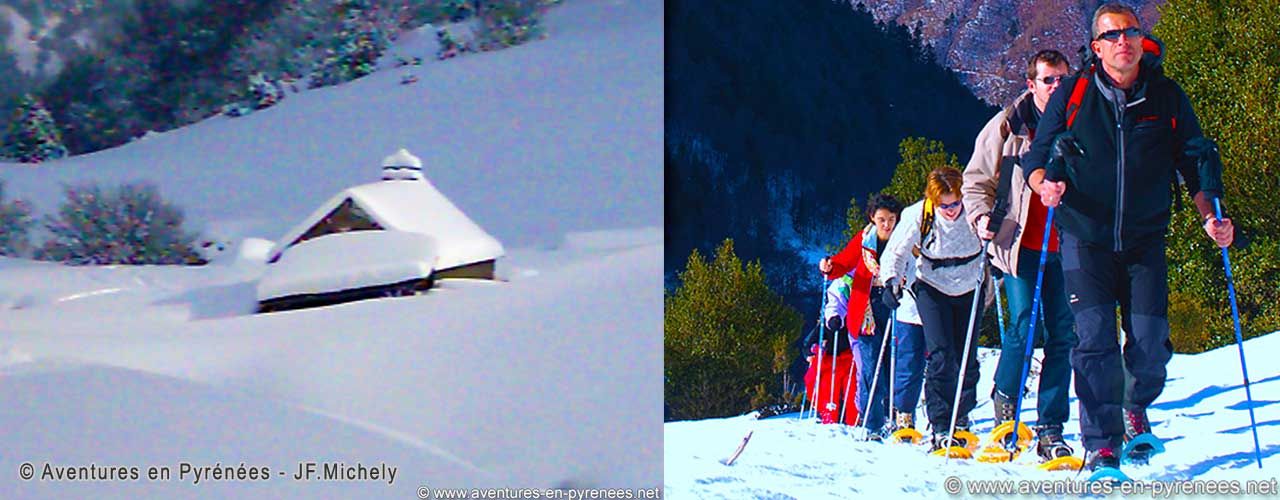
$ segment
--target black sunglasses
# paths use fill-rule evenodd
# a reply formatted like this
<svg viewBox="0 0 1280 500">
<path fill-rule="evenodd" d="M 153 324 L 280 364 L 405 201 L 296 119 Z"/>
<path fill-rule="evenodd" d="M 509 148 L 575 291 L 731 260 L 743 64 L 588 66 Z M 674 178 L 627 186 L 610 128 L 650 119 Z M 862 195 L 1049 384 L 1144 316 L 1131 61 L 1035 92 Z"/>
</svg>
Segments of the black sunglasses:
<svg viewBox="0 0 1280 500">
<path fill-rule="evenodd" d="M 1047 77 L 1037 79 L 1042 82 L 1046 85 L 1053 85 L 1058 82 L 1062 80 L 1065 76 L 1051 76 Z"/>
<path fill-rule="evenodd" d="M 1138 37 L 1142 35 L 1142 31 L 1136 27 L 1128 27 L 1130 28 L 1111 30 L 1099 34 L 1095 40 L 1106 40 L 1112 42 L 1117 42 L 1122 34 L 1127 38 L 1130 39 Z"/>
</svg>

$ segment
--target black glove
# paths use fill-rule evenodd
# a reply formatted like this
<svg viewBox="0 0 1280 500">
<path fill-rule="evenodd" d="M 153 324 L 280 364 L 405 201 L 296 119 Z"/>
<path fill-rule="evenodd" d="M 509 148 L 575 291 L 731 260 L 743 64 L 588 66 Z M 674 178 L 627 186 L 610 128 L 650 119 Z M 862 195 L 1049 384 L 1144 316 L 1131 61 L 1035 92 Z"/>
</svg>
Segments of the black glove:
<svg viewBox="0 0 1280 500">
<path fill-rule="evenodd" d="M 850 352 L 850 346 L 849 333 L 846 329 L 842 328 L 833 332 L 829 332 L 824 341 L 823 351 L 828 355 L 835 355 L 837 352 L 842 353 Z"/>
<path fill-rule="evenodd" d="M 1050 158 L 1045 167 L 1045 181 L 1056 182 L 1062 182 L 1066 180 L 1068 170 L 1076 170 L 1078 160 L 1084 157 L 1084 151 L 1072 133 L 1068 131 L 1056 136 L 1051 146 Z"/>
<path fill-rule="evenodd" d="M 1004 219 L 1007 215 L 1007 202 L 1002 199 L 988 215 L 987 225 L 986 230 L 994 234 L 998 233 Z"/>
<path fill-rule="evenodd" d="M 881 296 L 882 303 L 892 310 L 896 310 L 899 306 L 902 292 L 900 287 L 895 285 L 893 286 L 886 286 Z"/>
<path fill-rule="evenodd" d="M 843 328 L 844 324 L 843 319 L 838 316 L 833 316 L 827 319 L 827 329 L 833 332 L 837 331 Z"/>
<path fill-rule="evenodd" d="M 1200 179 L 1200 190 L 1206 193 L 1206 197 L 1216 196 L 1221 197 L 1224 192 L 1224 186 L 1222 180 L 1222 167 L 1218 147 L 1214 141 L 1201 136 L 1189 140 L 1184 150 L 1185 154 L 1197 162 L 1197 168 Z"/>
</svg>

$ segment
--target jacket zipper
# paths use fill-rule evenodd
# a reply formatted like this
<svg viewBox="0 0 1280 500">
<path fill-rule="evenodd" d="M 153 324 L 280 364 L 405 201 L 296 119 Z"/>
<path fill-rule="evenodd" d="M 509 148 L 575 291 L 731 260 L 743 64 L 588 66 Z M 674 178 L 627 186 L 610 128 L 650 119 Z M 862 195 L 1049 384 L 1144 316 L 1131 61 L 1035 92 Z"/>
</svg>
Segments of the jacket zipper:
<svg viewBox="0 0 1280 500">
<path fill-rule="evenodd" d="M 1115 241 L 1114 252 L 1121 252 L 1123 248 L 1122 241 L 1122 230 L 1124 206 L 1125 145 L 1123 127 L 1123 121 L 1126 104 L 1117 99 L 1116 105 L 1116 114 L 1117 128 L 1116 132 L 1118 161 L 1117 175 L 1116 208 L 1114 237 Z M 1122 91 L 1121 96 L 1127 98 Z"/>
</svg>

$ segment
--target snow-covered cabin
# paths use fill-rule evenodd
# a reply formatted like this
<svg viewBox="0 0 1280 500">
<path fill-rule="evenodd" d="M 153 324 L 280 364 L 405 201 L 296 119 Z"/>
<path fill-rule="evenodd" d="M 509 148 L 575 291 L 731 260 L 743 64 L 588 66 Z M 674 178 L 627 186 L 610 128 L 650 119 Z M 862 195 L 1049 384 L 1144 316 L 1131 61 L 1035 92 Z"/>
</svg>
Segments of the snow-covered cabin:
<svg viewBox="0 0 1280 500">
<path fill-rule="evenodd" d="M 268 258 L 269 266 L 259 287 L 259 303 L 289 296 L 339 294 L 355 289 L 365 290 L 392 284 L 365 282 L 387 276 L 387 272 L 369 272 L 369 266 L 380 264 L 389 269 L 398 265 L 393 261 L 416 262 L 429 257 L 435 262 L 428 266 L 431 280 L 455 278 L 494 279 L 495 260 L 505 254 L 503 246 L 468 217 L 422 175 L 420 160 L 403 149 L 384 159 L 382 181 L 348 188 L 332 197 L 278 240 Z M 348 265 L 327 263 L 322 266 L 337 269 L 309 269 L 312 265 L 284 265 L 292 249 L 311 240 L 327 236 L 362 231 L 381 231 L 419 235 L 424 243 L 397 245 L 414 254 L 401 256 L 384 255 L 397 251 L 385 248 L 363 253 L 359 260 Z M 332 248 L 346 248 L 362 243 L 376 245 L 388 244 L 405 239 L 363 238 L 323 245 Z M 311 263 L 328 261 L 300 255 Z M 415 248 L 427 249 L 419 256 Z M 334 253 L 330 250 L 319 250 L 325 254 Z M 369 258 L 383 262 L 368 262 Z"/>
<path fill-rule="evenodd" d="M 278 241 L 268 262 L 277 261 L 281 254 L 297 243 L 328 234 L 365 230 L 391 230 L 428 235 L 436 240 L 438 258 L 435 268 L 436 278 L 471 278 L 494 279 L 494 262 L 505 253 L 501 243 L 481 228 L 422 176 L 420 160 L 403 149 L 384 160 L 383 181 L 348 188 L 332 197 Z"/>
</svg>

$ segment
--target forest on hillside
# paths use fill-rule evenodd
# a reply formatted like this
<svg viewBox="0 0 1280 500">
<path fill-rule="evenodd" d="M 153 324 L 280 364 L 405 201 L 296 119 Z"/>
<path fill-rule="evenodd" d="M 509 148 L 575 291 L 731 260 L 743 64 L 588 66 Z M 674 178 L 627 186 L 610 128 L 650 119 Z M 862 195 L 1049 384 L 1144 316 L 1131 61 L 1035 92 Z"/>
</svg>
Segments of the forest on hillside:
<svg viewBox="0 0 1280 500">
<path fill-rule="evenodd" d="M 65 146 L 65 154 L 81 154 L 120 145 L 152 131 L 163 132 L 222 113 L 234 116 L 272 105 L 292 91 L 338 84 L 373 73 L 393 41 L 403 32 L 432 22 L 441 45 L 440 58 L 507 47 L 542 37 L 541 15 L 560 0 L 15 0 L 0 4 L 0 82 L 0 132 L 7 140 L 18 134 Z M 15 154 L 6 147 L 0 157 L 34 164 L 50 157 Z M 394 65 L 422 64 L 422 60 L 396 58 Z M 463 25 L 458 31 L 439 28 L 452 25 Z"/>
<path fill-rule="evenodd" d="M 816 312 L 819 282 L 810 253 L 841 246 L 851 197 L 861 203 L 887 185 L 900 160 L 899 145 L 904 138 L 921 137 L 943 142 L 948 151 L 967 161 L 980 126 L 996 111 L 973 96 L 952 71 L 940 67 L 916 36 L 900 25 L 877 23 L 867 10 L 844 3 L 815 0 L 788 2 L 757 0 L 729 3 L 670 0 L 666 1 L 665 150 L 666 288 L 671 289 L 694 248 L 708 256 L 725 238 L 733 239 L 739 257 L 762 262 L 771 287 L 807 315 Z"/>
</svg>

